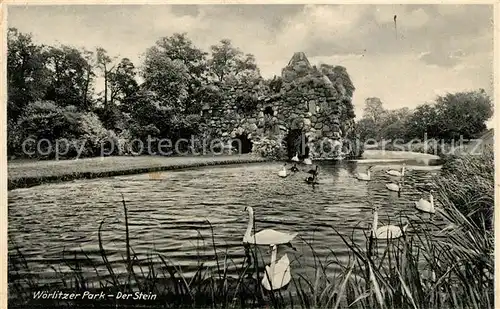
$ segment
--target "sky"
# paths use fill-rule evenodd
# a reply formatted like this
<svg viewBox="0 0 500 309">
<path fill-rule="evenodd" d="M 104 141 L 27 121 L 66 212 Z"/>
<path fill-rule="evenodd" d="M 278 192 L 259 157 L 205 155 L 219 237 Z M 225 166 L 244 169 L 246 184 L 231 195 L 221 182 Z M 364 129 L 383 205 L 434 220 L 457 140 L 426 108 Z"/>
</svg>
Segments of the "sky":
<svg viewBox="0 0 500 309">
<path fill-rule="evenodd" d="M 365 98 L 379 97 L 387 109 L 406 107 L 412 108 L 434 100 L 439 94 L 483 88 L 493 97 L 493 5 L 280 5 L 266 5 L 146 5 L 14 6 L 8 8 L 8 26 L 32 34 L 36 42 L 47 44 L 61 44 L 92 49 L 98 46 L 105 48 L 111 55 L 130 58 L 137 66 L 141 65 L 144 52 L 160 38 L 175 33 L 186 33 L 196 46 L 208 52 L 210 47 L 223 39 L 228 39 L 243 52 L 254 54 L 262 75 L 268 77 L 279 75 L 295 52 L 304 51 L 312 64 L 324 63 L 345 66 L 356 88 L 353 99 L 357 118 L 361 117 Z"/>
</svg>

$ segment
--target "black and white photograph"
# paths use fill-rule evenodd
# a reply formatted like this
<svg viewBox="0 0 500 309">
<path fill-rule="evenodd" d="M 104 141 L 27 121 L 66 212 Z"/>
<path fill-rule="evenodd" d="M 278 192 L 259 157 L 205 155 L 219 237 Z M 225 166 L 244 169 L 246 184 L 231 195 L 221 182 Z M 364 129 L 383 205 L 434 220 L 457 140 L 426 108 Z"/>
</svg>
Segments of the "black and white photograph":
<svg viewBox="0 0 500 309">
<path fill-rule="evenodd" d="M 495 185 L 495 51 L 494 4 L 388 4 L 224 1 L 144 3 L 133 2 L 2 3 L 4 52 L 1 57 L 5 70 L 2 126 L 5 224 L 1 231 L 5 246 L 5 288 L 0 295 L 8 309 L 179 308 L 239 309 L 243 308 L 495 309 L 495 272 L 494 203 L 500 188 Z"/>
</svg>

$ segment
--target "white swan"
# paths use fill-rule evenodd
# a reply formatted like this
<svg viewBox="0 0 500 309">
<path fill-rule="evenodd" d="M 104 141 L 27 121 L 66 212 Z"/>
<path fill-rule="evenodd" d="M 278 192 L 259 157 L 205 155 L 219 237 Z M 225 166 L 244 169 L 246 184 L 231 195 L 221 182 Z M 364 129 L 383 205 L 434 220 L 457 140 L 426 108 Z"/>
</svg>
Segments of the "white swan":
<svg viewBox="0 0 500 309">
<path fill-rule="evenodd" d="M 287 177 L 286 165 L 286 163 L 278 173 L 279 176 L 282 177 Z"/>
<path fill-rule="evenodd" d="M 386 188 L 391 191 L 397 192 L 399 198 L 400 196 L 401 198 L 402 185 L 400 181 L 398 184 L 392 183 L 386 184 Z"/>
<path fill-rule="evenodd" d="M 296 237 L 298 233 L 289 234 L 273 230 L 274 229 L 266 229 L 259 232 L 251 236 L 254 220 L 254 216 L 253 207 L 248 206 L 244 209 L 247 210 L 249 214 L 249 220 L 248 224 L 247 229 L 243 238 L 243 243 L 246 243 L 260 245 L 273 245 L 286 244 L 290 243 L 292 239 Z"/>
<path fill-rule="evenodd" d="M 403 165 L 401 169 L 401 171 L 394 170 L 390 170 L 386 171 L 386 173 L 392 176 L 404 177 L 406 168 L 406 163 L 403 163 Z"/>
<path fill-rule="evenodd" d="M 402 228 L 398 226 L 394 225 L 386 225 L 378 228 L 378 211 L 377 207 L 372 209 L 373 214 L 372 233 L 373 238 L 378 239 L 395 239 L 401 237 L 405 233 L 408 226 L 407 222 Z"/>
<path fill-rule="evenodd" d="M 386 187 L 388 190 L 400 193 L 402 188 L 401 182 L 397 183 L 399 184 L 392 183 L 386 184 Z"/>
<path fill-rule="evenodd" d="M 417 202 L 415 202 L 415 205 L 417 209 L 423 212 L 425 212 L 433 214 L 437 211 L 435 211 L 434 203 L 434 199 L 432 193 L 432 189 L 431 192 L 429 194 L 429 201 L 426 200 L 422 198 Z"/>
<path fill-rule="evenodd" d="M 291 278 L 290 269 L 290 262 L 286 253 L 277 263 L 276 261 L 277 249 L 277 245 L 272 245 L 272 252 L 270 265 L 266 265 L 265 270 L 264 276 L 261 283 L 266 290 L 270 291 L 279 289 L 286 286 L 290 282 Z"/>
<path fill-rule="evenodd" d="M 296 152 L 295 156 L 291 159 L 291 161 L 298 162 L 299 162 L 298 154 Z"/>
<path fill-rule="evenodd" d="M 312 164 L 312 160 L 309 158 L 305 158 L 303 161 L 303 163 L 307 165 L 311 165 Z"/>
<path fill-rule="evenodd" d="M 371 172 L 372 166 L 369 166 L 366 173 L 358 173 L 357 177 L 355 177 L 359 180 L 367 181 L 371 180 Z"/>
</svg>

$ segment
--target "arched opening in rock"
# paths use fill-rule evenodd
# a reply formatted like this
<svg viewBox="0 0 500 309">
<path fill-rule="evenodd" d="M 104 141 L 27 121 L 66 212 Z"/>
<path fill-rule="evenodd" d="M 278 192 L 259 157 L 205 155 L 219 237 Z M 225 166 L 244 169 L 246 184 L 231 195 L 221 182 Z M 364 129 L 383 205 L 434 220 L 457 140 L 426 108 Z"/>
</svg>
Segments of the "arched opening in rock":
<svg viewBox="0 0 500 309">
<path fill-rule="evenodd" d="M 264 111 L 264 115 L 273 116 L 274 114 L 273 108 L 271 106 L 267 106 Z"/>
<path fill-rule="evenodd" d="M 241 134 L 232 139 L 232 145 L 238 154 L 244 154 L 252 152 L 253 142 L 249 139 L 247 134 Z"/>
<path fill-rule="evenodd" d="M 301 129 L 291 129 L 288 134 L 286 139 L 287 143 L 287 153 L 289 159 L 293 158 L 298 153 L 298 157 L 301 161 L 309 156 L 309 147 L 307 146 L 308 140 L 304 133 Z"/>
</svg>

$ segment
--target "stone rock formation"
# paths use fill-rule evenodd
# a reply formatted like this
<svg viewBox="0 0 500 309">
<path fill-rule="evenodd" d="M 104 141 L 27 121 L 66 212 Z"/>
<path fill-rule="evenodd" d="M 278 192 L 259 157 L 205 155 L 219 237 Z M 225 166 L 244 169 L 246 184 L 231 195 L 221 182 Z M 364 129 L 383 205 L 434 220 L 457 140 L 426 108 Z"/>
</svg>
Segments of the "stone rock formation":
<svg viewBox="0 0 500 309">
<path fill-rule="evenodd" d="M 302 77 L 306 76 L 312 72 L 313 68 L 310 63 L 306 56 L 303 52 L 295 52 L 288 64 L 282 71 L 282 77 L 285 82 L 289 82 L 294 80 L 298 78 L 298 77 Z"/>
<path fill-rule="evenodd" d="M 231 139 L 245 138 L 245 143 L 264 142 L 287 147 L 283 154 L 289 158 L 298 153 L 299 157 L 324 158 L 352 157 L 355 149 L 347 143 L 352 141 L 355 133 L 354 126 L 354 117 L 351 100 L 354 89 L 345 69 L 341 67 L 322 66 L 321 70 L 311 65 L 304 52 L 296 52 L 282 72 L 281 80 L 275 78 L 268 87 L 262 81 L 255 85 L 240 84 L 229 86 L 222 86 L 223 100 L 205 116 L 206 130 L 216 137 L 221 137 L 231 143 Z"/>
</svg>

